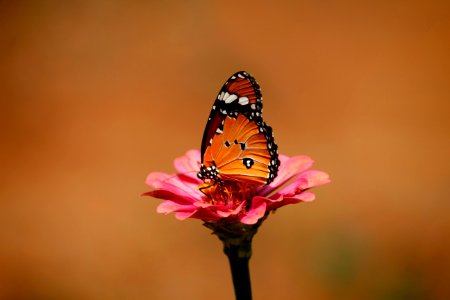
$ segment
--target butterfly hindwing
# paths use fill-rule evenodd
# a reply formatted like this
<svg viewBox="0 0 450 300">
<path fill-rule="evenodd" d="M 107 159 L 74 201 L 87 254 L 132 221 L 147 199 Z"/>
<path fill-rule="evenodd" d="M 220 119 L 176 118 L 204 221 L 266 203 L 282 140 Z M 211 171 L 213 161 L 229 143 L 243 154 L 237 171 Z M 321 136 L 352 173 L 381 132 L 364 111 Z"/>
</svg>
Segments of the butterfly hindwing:
<svg viewBox="0 0 450 300">
<path fill-rule="evenodd" d="M 238 115 L 236 119 L 232 117 L 227 116 L 224 123 L 223 132 L 214 139 L 211 147 L 208 147 L 204 156 L 204 165 L 211 165 L 214 163 L 219 172 L 221 180 L 244 180 L 262 184 L 266 183 L 270 172 L 267 166 L 270 164 L 271 156 L 267 148 L 267 139 L 261 131 L 258 124 L 243 115 Z"/>
<path fill-rule="evenodd" d="M 202 165 L 199 174 L 199 178 L 212 181 L 241 180 L 261 185 L 269 183 L 273 180 L 277 173 L 279 163 L 276 145 L 274 141 L 271 128 L 262 119 L 262 97 L 259 85 L 252 76 L 245 72 L 237 72 L 224 84 L 215 101 L 208 120 L 203 137 L 201 150 L 202 156 Z"/>
</svg>

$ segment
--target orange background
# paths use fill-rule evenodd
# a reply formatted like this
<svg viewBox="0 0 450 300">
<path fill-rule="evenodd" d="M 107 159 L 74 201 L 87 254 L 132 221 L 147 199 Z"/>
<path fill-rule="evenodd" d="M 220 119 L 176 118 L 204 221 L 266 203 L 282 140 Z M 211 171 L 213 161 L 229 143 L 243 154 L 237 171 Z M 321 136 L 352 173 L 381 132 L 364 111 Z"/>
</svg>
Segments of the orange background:
<svg viewBox="0 0 450 300">
<path fill-rule="evenodd" d="M 174 217 L 155 214 L 159 200 L 138 196 L 149 189 L 142 183 L 150 171 L 173 172 L 172 160 L 189 149 L 198 148 L 211 104 L 224 81 L 234 72 L 243 69 L 254 75 L 261 85 L 265 101 L 265 120 L 274 128 L 280 151 L 289 155 L 308 154 L 316 161 L 315 168 L 329 172 L 333 183 L 316 189 L 317 201 L 283 208 L 267 220 L 255 239 L 251 265 L 254 299 L 450 299 L 449 143 L 450 69 L 450 6 L 447 1 L 398 1 L 259 1 L 251 2 L 165 1 L 0 1 L 0 130 L 1 134 L 0 229 L 0 299 L 232 299 L 233 293 L 228 266 L 219 241 L 197 220 L 177 221 Z"/>
</svg>

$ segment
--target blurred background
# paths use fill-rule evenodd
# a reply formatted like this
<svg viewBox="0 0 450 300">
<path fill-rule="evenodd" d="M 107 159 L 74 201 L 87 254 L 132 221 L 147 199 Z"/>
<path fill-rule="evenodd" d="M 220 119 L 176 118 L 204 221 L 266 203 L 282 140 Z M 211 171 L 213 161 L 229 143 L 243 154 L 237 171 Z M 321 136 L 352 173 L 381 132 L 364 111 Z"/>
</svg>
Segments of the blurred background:
<svg viewBox="0 0 450 300">
<path fill-rule="evenodd" d="M 330 173 L 333 183 L 316 189 L 317 201 L 283 208 L 266 221 L 255 239 L 251 266 L 254 299 L 450 299 L 450 223 L 449 219 L 450 139 L 450 4 L 446 1 L 256 1 L 252 2 L 170 1 L 0 1 L 0 131 L 1 135 L 0 226 L 0 299 L 233 299 L 233 290 L 227 261 L 219 241 L 197 220 L 178 221 L 173 217 L 155 214 L 159 200 L 139 195 L 148 190 L 143 181 L 150 171 L 173 172 L 172 161 L 189 149 L 199 148 L 207 117 L 221 84 L 235 71 L 246 70 L 255 76 L 263 90 L 266 121 L 274 128 L 280 151 L 288 155 L 305 154 L 316 160 L 315 168 Z"/>
</svg>

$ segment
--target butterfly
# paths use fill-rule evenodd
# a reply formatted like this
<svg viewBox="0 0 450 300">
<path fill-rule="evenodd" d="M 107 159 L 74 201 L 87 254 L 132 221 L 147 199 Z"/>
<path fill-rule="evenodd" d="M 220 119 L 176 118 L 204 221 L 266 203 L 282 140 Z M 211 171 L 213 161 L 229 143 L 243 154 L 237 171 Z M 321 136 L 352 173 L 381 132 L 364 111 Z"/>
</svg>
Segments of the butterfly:
<svg viewBox="0 0 450 300">
<path fill-rule="evenodd" d="M 231 76 L 222 87 L 212 107 L 204 132 L 201 145 L 201 166 L 197 176 L 210 186 L 227 182 L 239 182 L 255 186 L 260 186 L 271 183 L 277 175 L 280 162 L 278 158 L 278 148 L 274 140 L 272 128 L 264 122 L 262 117 L 263 105 L 260 87 L 254 78 L 248 73 L 244 71 L 240 71 Z"/>
</svg>

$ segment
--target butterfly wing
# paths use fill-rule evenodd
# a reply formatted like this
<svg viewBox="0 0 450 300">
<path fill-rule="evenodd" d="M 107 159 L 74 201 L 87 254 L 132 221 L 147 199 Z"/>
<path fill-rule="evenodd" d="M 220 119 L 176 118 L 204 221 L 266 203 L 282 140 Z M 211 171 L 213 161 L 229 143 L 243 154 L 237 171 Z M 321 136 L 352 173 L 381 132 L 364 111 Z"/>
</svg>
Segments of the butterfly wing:
<svg viewBox="0 0 450 300">
<path fill-rule="evenodd" d="M 251 75 L 244 71 L 240 71 L 235 73 L 226 81 L 218 94 L 211 111 L 206 126 L 202 140 L 201 153 L 203 154 L 217 130 L 221 130 L 223 124 L 222 123 L 227 115 L 234 116 L 238 114 L 244 114 L 250 118 L 257 118 L 261 116 L 262 112 L 262 98 L 260 88 L 257 82 Z"/>
<path fill-rule="evenodd" d="M 202 163 L 198 178 L 216 181 L 225 180 L 235 180 L 246 181 L 260 185 L 269 183 L 276 177 L 279 164 L 277 146 L 274 141 L 271 128 L 262 119 L 262 98 L 259 86 L 251 75 L 245 72 L 236 72 L 223 86 L 214 104 L 206 126 L 202 142 Z"/>
<path fill-rule="evenodd" d="M 207 147 L 203 157 L 206 168 L 213 166 L 221 180 L 233 180 L 246 181 L 261 185 L 271 181 L 276 175 L 278 161 L 276 153 L 276 147 L 271 136 L 266 136 L 270 131 L 265 123 L 258 123 L 249 119 L 243 115 L 238 115 L 236 118 L 227 116 L 224 121 L 223 132 L 215 135 L 212 142 L 211 146 Z M 271 145 L 274 151 L 269 150 L 268 145 Z"/>
</svg>

